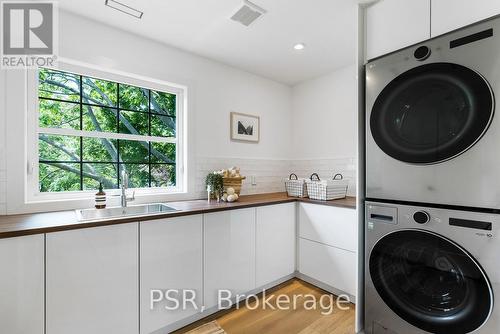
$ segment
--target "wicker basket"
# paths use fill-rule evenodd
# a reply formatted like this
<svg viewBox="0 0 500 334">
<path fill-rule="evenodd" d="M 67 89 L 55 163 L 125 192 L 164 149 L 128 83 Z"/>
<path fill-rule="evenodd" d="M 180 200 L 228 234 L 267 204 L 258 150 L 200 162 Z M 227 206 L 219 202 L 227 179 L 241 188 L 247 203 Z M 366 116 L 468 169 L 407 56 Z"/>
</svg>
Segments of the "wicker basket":
<svg viewBox="0 0 500 334">
<path fill-rule="evenodd" d="M 293 173 L 290 175 L 288 180 L 285 180 L 285 186 L 288 196 L 301 198 L 308 197 L 308 194 L 305 179 L 298 179 L 297 175 Z"/>
<path fill-rule="evenodd" d="M 234 188 L 235 192 L 239 197 L 240 195 L 242 185 L 242 181 L 247 178 L 244 176 L 240 176 L 238 177 L 223 177 L 223 181 L 224 191 L 225 193 L 227 190 L 227 188 Z"/>
<path fill-rule="evenodd" d="M 345 198 L 347 193 L 348 185 L 348 181 L 344 180 L 342 174 L 335 174 L 332 180 L 320 180 L 318 174 L 314 173 L 306 183 L 308 192 L 309 198 L 319 200 L 329 200 Z"/>
</svg>

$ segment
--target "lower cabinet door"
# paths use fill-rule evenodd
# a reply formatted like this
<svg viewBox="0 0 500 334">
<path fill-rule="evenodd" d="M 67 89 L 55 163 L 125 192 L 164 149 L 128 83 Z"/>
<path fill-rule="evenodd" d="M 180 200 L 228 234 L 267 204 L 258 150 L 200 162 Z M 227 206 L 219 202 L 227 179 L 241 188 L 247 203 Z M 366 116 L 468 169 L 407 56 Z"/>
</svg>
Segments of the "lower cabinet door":
<svg viewBox="0 0 500 334">
<path fill-rule="evenodd" d="M 283 204 L 259 207 L 257 208 L 256 231 L 256 286 L 260 287 L 294 273 L 295 269 L 296 247 L 296 228 L 295 213 L 296 207 L 295 203 Z"/>
<path fill-rule="evenodd" d="M 226 299 L 237 294 L 245 293 L 256 288 L 255 281 L 255 208 L 249 209 L 242 209 L 206 214 L 204 215 L 205 261 L 205 280 L 204 303 L 207 308 L 217 306 L 219 300 L 218 296 L 220 292 L 222 307 L 227 306 Z"/>
<path fill-rule="evenodd" d="M 137 334 L 139 330 L 139 315 L 138 228 L 138 223 L 124 224 L 52 233 L 46 234 L 46 334 L 107 334 L 111 333 L 130 334 Z"/>
<path fill-rule="evenodd" d="M 141 305 L 140 309 L 141 317 L 140 325 L 142 334 L 148 334 L 172 324 L 197 313 L 202 305 L 203 268 L 202 239 L 202 215 L 195 215 L 144 222 L 140 224 L 140 265 Z"/>
<path fill-rule="evenodd" d="M 357 280 L 356 273 L 357 261 L 357 257 L 356 253 L 304 239 L 299 238 L 299 272 L 332 287 L 356 297 Z"/>
<path fill-rule="evenodd" d="M 12 334 L 44 334 L 44 235 L 28 236 L 0 239 L 0 332 Z"/>
</svg>

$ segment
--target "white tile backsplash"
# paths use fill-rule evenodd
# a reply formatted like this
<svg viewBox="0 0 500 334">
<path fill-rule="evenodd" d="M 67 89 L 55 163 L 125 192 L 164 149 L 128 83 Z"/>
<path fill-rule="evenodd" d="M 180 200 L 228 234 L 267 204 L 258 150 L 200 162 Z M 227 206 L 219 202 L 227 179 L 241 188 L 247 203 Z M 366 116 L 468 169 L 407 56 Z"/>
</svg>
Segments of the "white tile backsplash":
<svg viewBox="0 0 500 334">
<path fill-rule="evenodd" d="M 349 181 L 348 195 L 353 196 L 356 194 L 356 186 L 357 188 L 356 180 L 357 158 L 353 157 L 348 158 L 320 159 L 298 160 L 293 160 L 291 163 L 291 170 L 301 178 L 309 178 L 312 173 L 317 173 L 321 179 L 331 179 L 335 174 L 339 173 L 343 175 L 343 177 Z"/>
<path fill-rule="evenodd" d="M 6 186 L 5 171 L 0 171 L 0 174 L 3 174 L 3 178 L 0 178 L 0 215 L 6 215 Z"/>
<path fill-rule="evenodd" d="M 6 191 L 5 193 L 6 185 L 6 181 L 2 180 L 0 180 L 0 204 L 6 204 Z"/>
<path fill-rule="evenodd" d="M 341 173 L 349 182 L 348 195 L 356 195 L 356 168 L 357 162 L 356 158 L 320 159 L 292 160 L 255 159 L 233 158 L 225 158 L 199 157 L 196 170 L 195 185 L 197 198 L 203 198 L 206 196 L 205 185 L 205 176 L 212 171 L 229 168 L 233 166 L 238 166 L 241 170 L 241 174 L 247 177 L 243 182 L 242 194 L 255 194 L 262 193 L 281 192 L 285 191 L 284 182 L 292 172 L 301 177 L 308 178 L 311 174 L 315 172 L 323 179 L 330 178 L 336 173 Z M 6 174 L 5 169 L 0 169 L 0 215 L 6 215 Z M 256 185 L 251 184 L 252 175 L 256 181 Z"/>
<path fill-rule="evenodd" d="M 5 98 L 6 94 L 5 90 L 6 76 L 6 70 L 0 70 L 1 73 L 0 78 L 0 215 L 6 215 L 6 158 L 7 158 L 5 153 L 6 141 L 5 135 L 6 131 L 6 127 L 5 123 L 6 119 L 5 107 L 6 103 L 5 104 L 6 99 Z"/>
<path fill-rule="evenodd" d="M 291 173 L 295 173 L 300 177 L 308 177 L 313 173 L 317 173 L 323 179 L 330 178 L 337 173 L 341 173 L 349 182 L 348 195 L 356 195 L 356 170 L 357 162 L 356 158 L 321 159 L 293 160 L 255 159 L 231 158 L 220 158 L 202 157 L 198 159 L 196 175 L 196 195 L 202 198 L 206 196 L 204 183 L 206 175 L 211 171 L 229 168 L 233 166 L 238 166 L 241 170 L 241 174 L 248 178 L 243 181 L 242 194 L 250 194 L 276 192 L 280 192 L 285 191 L 284 181 Z M 251 182 L 252 175 L 255 177 L 257 185 L 253 186 Z"/>
<path fill-rule="evenodd" d="M 239 167 L 243 176 L 246 176 L 246 180 L 243 181 L 242 194 L 250 194 L 276 192 L 284 190 L 283 181 L 289 167 L 290 161 L 286 160 L 256 159 L 228 158 L 219 158 L 203 157 L 198 159 L 196 178 L 196 190 L 197 196 L 206 197 L 205 178 L 207 174 L 215 170 L 226 169 L 235 166 Z M 256 181 L 256 185 L 251 185 L 251 179 L 253 175 Z"/>
<path fill-rule="evenodd" d="M 6 172 L 5 168 L 1 168 L 3 169 L 0 169 L 0 215 L 5 215 L 6 213 Z M 4 160 L 2 159 L 0 159 L 0 160 Z"/>
</svg>

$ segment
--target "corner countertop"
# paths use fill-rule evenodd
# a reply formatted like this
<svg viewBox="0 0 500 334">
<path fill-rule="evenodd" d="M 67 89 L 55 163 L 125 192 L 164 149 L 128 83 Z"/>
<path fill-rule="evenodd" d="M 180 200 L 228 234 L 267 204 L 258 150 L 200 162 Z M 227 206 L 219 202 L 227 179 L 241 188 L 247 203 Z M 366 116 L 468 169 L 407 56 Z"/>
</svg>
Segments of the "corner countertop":
<svg viewBox="0 0 500 334">
<path fill-rule="evenodd" d="M 307 198 L 303 198 L 288 197 L 286 193 L 268 193 L 262 194 L 241 196 L 238 202 L 229 203 L 201 200 L 193 200 L 173 202 L 168 202 L 167 205 L 180 211 L 178 211 L 150 216 L 132 217 L 124 217 L 105 219 L 97 221 L 81 222 L 78 221 L 74 210 L 53 212 L 0 216 L 0 239 L 18 236 L 47 233 L 68 230 L 101 226 L 120 224 L 141 221 L 145 221 L 190 215 L 253 207 L 292 202 L 297 201 L 322 205 L 355 209 L 356 207 L 356 197 L 347 197 L 343 199 L 326 201 L 312 200 Z"/>
</svg>

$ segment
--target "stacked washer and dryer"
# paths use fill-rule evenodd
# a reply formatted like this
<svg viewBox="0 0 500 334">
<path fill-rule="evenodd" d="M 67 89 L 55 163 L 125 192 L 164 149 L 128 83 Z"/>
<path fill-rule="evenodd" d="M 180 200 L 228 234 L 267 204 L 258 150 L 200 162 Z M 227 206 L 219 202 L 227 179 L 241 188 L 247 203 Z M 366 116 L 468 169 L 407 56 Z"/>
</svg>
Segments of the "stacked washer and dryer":
<svg viewBox="0 0 500 334">
<path fill-rule="evenodd" d="M 495 304 L 495 296 L 500 296 L 500 135 L 500 114 L 495 115 L 495 96 L 500 96 L 500 18 L 495 18 L 439 37 L 371 61 L 366 66 L 366 181 L 365 332 L 369 334 L 425 334 L 500 333 L 500 307 Z"/>
</svg>

